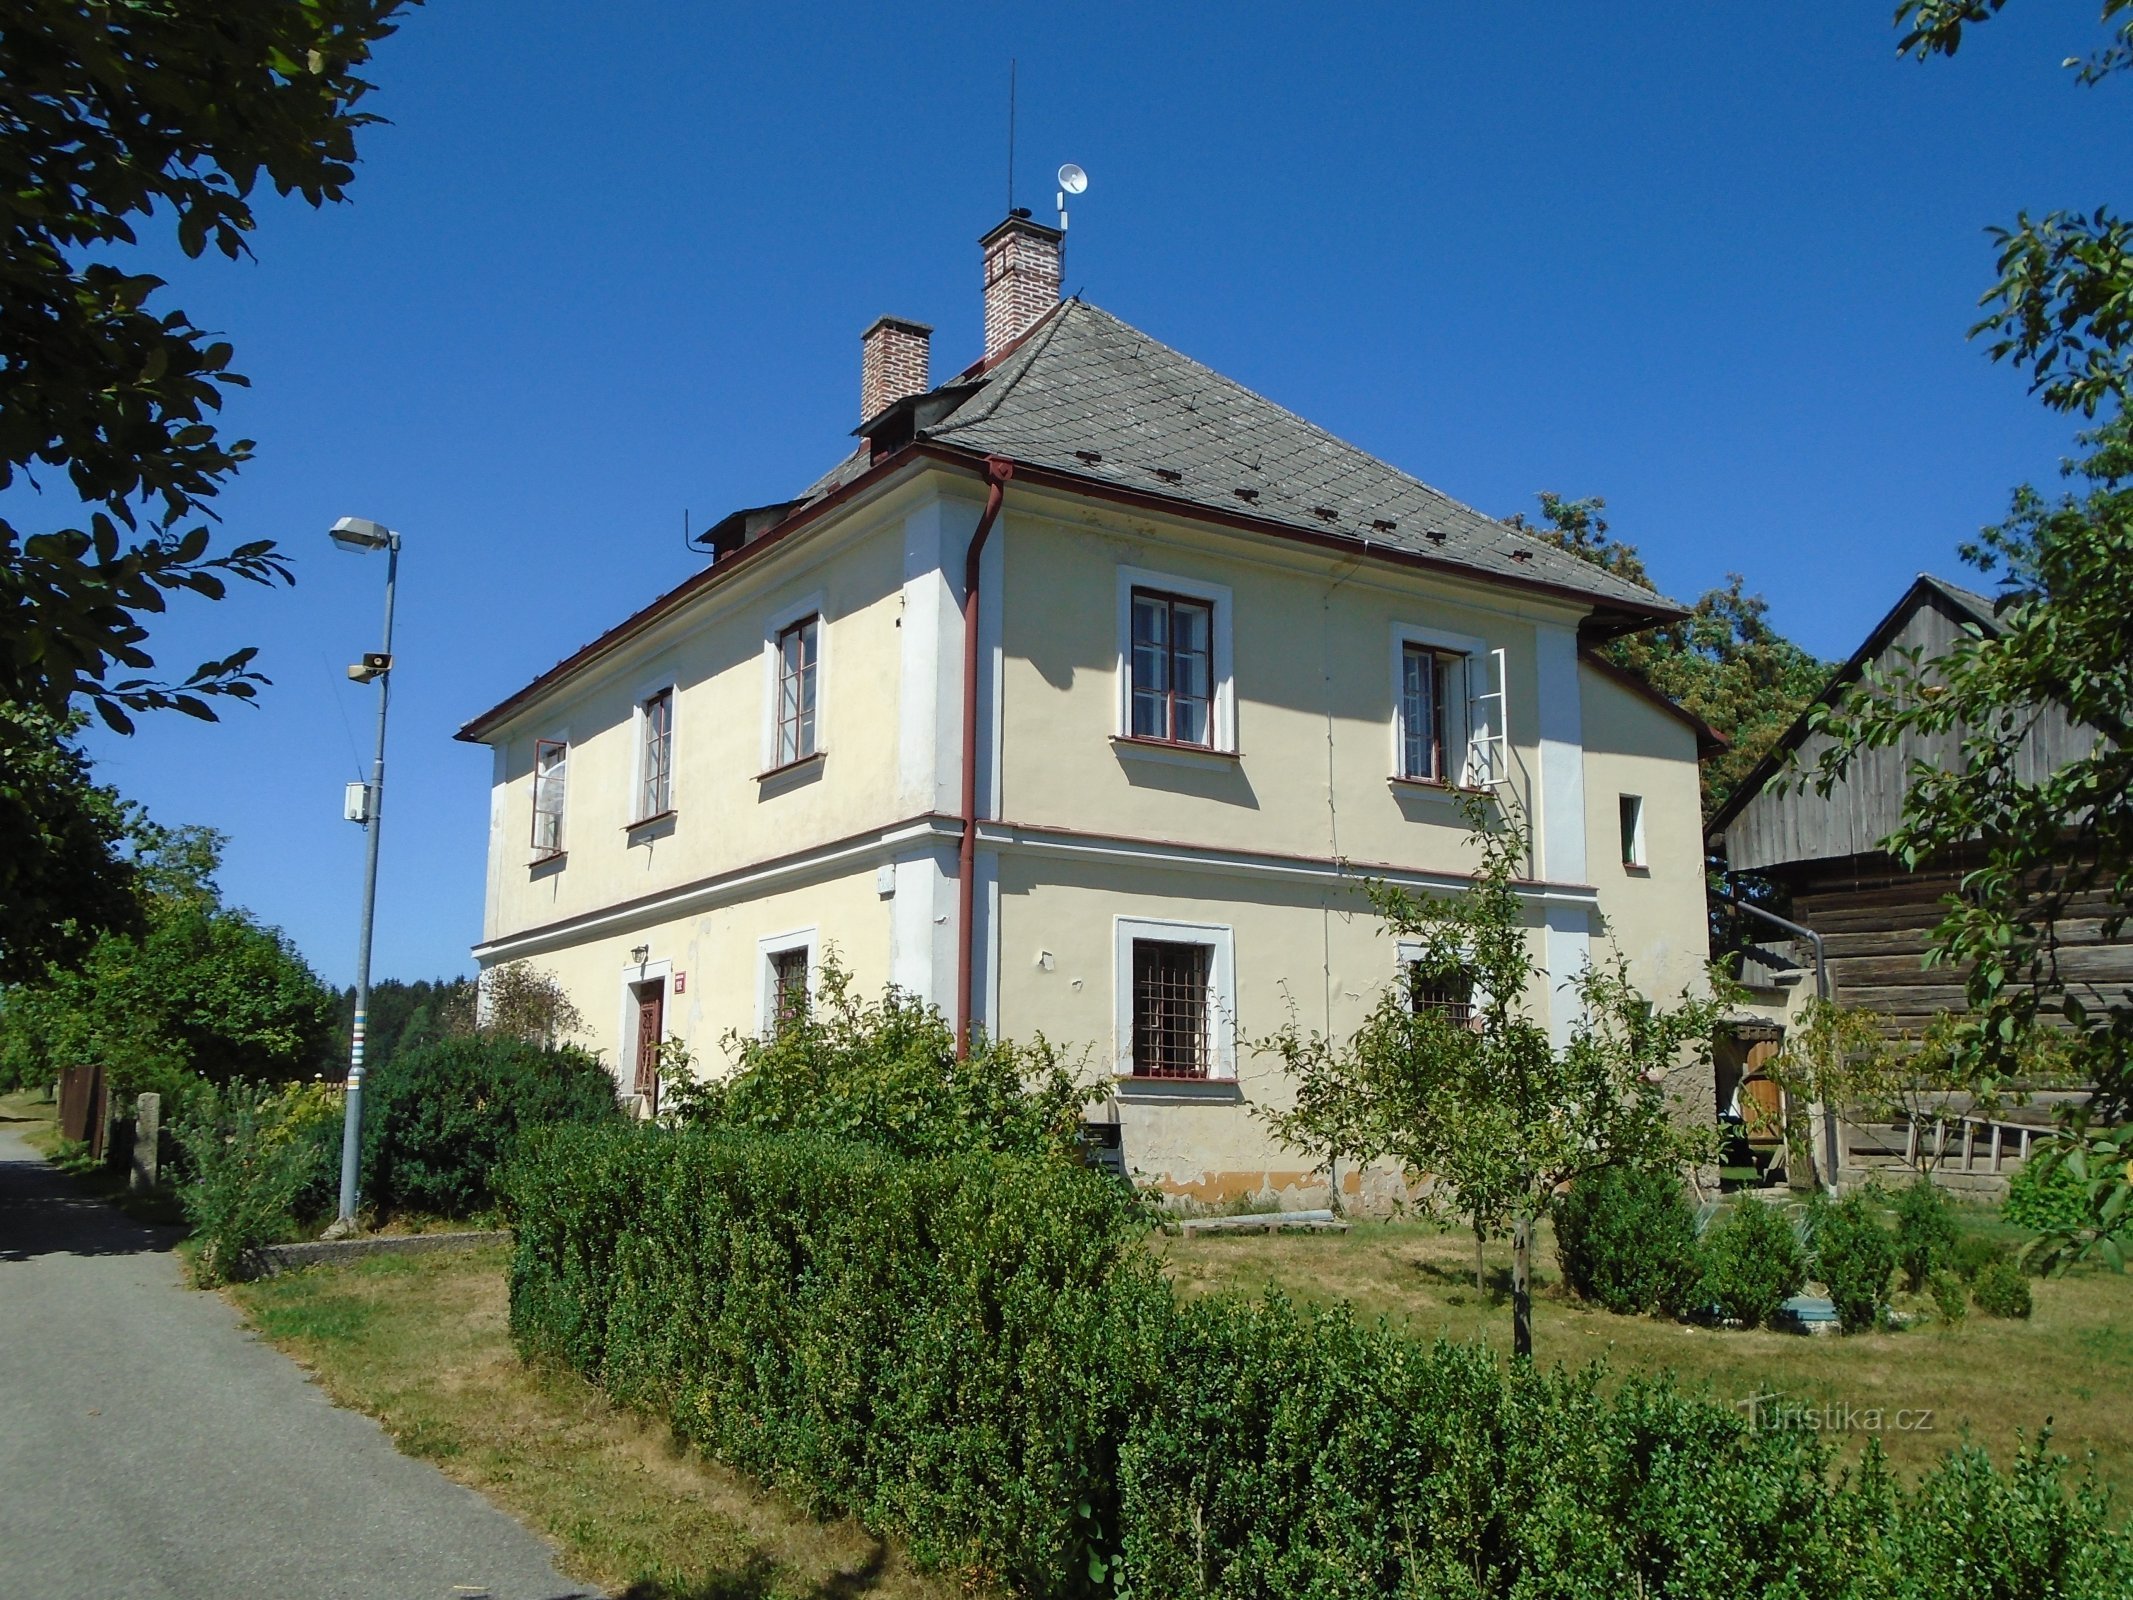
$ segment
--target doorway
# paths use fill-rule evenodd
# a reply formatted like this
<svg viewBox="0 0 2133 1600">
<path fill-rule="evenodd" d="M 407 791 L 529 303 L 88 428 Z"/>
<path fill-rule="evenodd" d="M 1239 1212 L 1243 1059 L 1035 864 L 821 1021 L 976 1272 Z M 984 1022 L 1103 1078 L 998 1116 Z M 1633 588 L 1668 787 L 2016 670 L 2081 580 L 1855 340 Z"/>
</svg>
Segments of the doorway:
<svg viewBox="0 0 2133 1600">
<path fill-rule="evenodd" d="M 658 1072 L 660 1047 L 665 1037 L 664 1012 L 666 982 L 663 977 L 631 985 L 636 1005 L 634 1088 L 645 1116 L 656 1114 L 659 1088 Z"/>
</svg>

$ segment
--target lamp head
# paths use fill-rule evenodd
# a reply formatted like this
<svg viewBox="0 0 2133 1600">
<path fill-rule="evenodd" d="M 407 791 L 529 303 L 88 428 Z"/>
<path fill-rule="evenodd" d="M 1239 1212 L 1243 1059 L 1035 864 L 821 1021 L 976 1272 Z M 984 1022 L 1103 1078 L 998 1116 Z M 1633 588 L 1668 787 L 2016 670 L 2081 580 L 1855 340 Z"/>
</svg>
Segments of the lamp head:
<svg viewBox="0 0 2133 1600">
<path fill-rule="evenodd" d="M 396 536 L 392 531 L 376 521 L 357 517 L 341 517 L 329 531 L 329 536 L 340 549 L 358 553 L 388 548 L 394 543 Z"/>
</svg>

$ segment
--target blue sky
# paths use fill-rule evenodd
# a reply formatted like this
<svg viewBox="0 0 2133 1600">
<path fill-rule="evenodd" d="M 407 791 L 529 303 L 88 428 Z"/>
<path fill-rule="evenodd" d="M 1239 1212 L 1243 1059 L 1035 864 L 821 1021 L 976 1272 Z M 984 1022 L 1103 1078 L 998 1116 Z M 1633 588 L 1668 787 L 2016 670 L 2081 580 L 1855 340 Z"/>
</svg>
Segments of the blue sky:
<svg viewBox="0 0 2133 1600">
<path fill-rule="evenodd" d="M 214 727 L 166 717 L 130 740 L 91 738 L 103 775 L 167 822 L 206 822 L 230 834 L 226 894 L 287 931 L 329 980 L 352 977 L 362 835 L 338 814 L 374 712 L 342 668 L 376 641 L 382 562 L 335 553 L 323 529 L 346 512 L 384 520 L 406 536 L 375 973 L 412 978 L 465 970 L 480 918 L 489 760 L 450 737 L 458 725 L 696 568 L 680 529 L 793 492 L 845 449 L 857 413 L 858 333 L 883 311 L 934 323 L 937 376 L 978 353 L 978 235 L 1004 212 L 1006 63 L 1020 59 L 1018 199 L 1045 214 L 1060 161 L 1091 172 L 1070 236 L 1068 288 L 1464 500 L 1497 514 L 1531 508 L 1536 490 L 1598 495 L 1667 591 L 1686 600 L 1740 570 L 1790 634 L 1825 656 L 1846 654 L 1918 569 L 1956 572 L 1955 544 L 2001 512 L 2014 483 L 2051 478 L 2071 436 L 1965 336 L 1993 262 L 1984 227 L 2029 209 L 2123 201 L 2126 84 L 2081 91 L 2057 63 L 2098 43 L 2094 0 L 2014 6 L 1945 63 L 1898 61 L 1887 0 L 1841 6 L 1489 4 L 857 7 L 442 0 L 385 46 L 353 203 L 316 215 L 295 202 L 266 204 L 254 264 L 151 259 L 198 322 L 226 333 L 253 385 L 226 414 L 260 448 L 221 505 L 230 536 L 280 538 L 298 558 L 298 587 L 181 607 L 156 635 L 169 668 L 254 642 L 276 686 Z"/>
</svg>

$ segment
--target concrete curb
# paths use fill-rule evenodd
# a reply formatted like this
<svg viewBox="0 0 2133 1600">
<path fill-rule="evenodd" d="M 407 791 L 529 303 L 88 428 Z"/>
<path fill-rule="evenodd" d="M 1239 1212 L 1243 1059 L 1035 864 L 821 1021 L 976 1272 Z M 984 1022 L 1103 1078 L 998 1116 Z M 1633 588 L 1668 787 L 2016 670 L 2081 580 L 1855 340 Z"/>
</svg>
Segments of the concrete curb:
<svg viewBox="0 0 2133 1600">
<path fill-rule="evenodd" d="M 431 1253 L 436 1251 L 473 1248 L 511 1241 L 511 1230 L 473 1230 L 465 1231 L 381 1236 L 265 1246 L 246 1253 L 244 1277 L 263 1278 L 309 1266 L 342 1264 L 372 1256 Z"/>
</svg>

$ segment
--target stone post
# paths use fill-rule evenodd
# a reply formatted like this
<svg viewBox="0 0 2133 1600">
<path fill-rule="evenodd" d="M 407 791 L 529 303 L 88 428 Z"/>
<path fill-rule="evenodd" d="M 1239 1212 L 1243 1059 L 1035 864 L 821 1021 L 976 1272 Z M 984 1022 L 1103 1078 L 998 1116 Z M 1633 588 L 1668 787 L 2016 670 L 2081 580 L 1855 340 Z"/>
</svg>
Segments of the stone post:
<svg viewBox="0 0 2133 1600">
<path fill-rule="evenodd" d="M 129 1186 L 134 1190 L 151 1189 L 157 1184 L 159 1176 L 160 1094 L 149 1092 L 138 1096 L 134 1121 L 134 1143 Z"/>
</svg>

